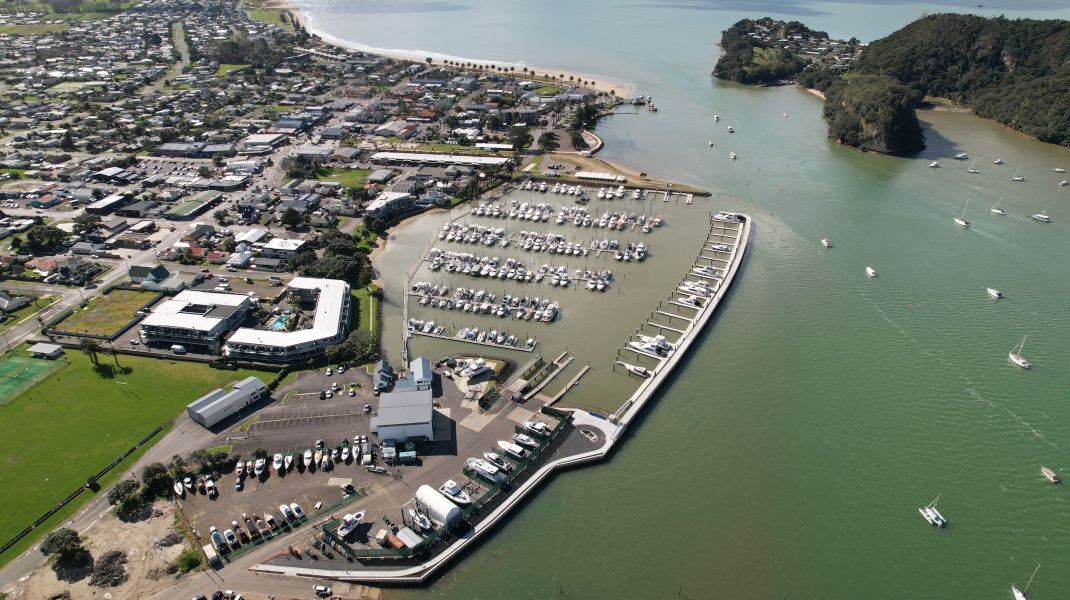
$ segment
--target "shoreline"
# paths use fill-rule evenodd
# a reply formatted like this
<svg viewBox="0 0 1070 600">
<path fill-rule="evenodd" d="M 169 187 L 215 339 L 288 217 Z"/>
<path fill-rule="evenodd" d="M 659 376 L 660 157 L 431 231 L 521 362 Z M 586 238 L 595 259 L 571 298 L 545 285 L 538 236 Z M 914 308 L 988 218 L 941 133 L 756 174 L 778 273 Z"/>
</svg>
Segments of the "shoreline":
<svg viewBox="0 0 1070 600">
<path fill-rule="evenodd" d="M 320 38 L 323 42 L 341 48 L 369 53 L 395 59 L 420 63 L 431 57 L 437 65 L 447 60 L 473 64 L 521 68 L 527 67 L 530 73 L 514 72 L 509 74 L 523 80 L 525 75 L 538 73 L 555 75 L 574 78 L 578 81 L 584 80 L 595 83 L 586 87 L 599 92 L 613 92 L 620 97 L 627 98 L 634 96 L 637 86 L 632 82 L 592 74 L 528 64 L 523 62 L 498 61 L 457 56 L 435 51 L 416 49 L 395 49 L 375 47 L 370 45 L 340 38 L 321 29 L 315 17 L 304 12 L 288 0 L 269 0 L 260 5 L 264 8 L 285 10 L 289 12 L 305 31 Z M 558 85 L 557 83 L 546 81 L 546 85 Z M 528 77 L 541 82 L 543 78 Z"/>
</svg>

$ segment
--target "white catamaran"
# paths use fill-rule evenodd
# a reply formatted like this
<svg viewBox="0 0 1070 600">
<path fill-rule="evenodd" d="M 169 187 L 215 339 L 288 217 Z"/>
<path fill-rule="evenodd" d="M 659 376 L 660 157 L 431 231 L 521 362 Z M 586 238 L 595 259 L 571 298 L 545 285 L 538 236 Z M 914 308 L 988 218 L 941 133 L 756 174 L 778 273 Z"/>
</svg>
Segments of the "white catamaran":
<svg viewBox="0 0 1070 600">
<path fill-rule="evenodd" d="M 1027 336 L 1024 336 L 1022 341 L 1012 349 L 1008 355 L 1010 361 L 1016 365 L 1024 369 L 1031 369 L 1031 364 L 1021 355 Z"/>
<path fill-rule="evenodd" d="M 943 528 L 947 526 L 948 522 L 938 510 L 936 506 L 939 499 L 939 495 L 933 501 L 924 507 L 918 508 L 919 512 L 928 523 L 933 526 Z"/>
</svg>

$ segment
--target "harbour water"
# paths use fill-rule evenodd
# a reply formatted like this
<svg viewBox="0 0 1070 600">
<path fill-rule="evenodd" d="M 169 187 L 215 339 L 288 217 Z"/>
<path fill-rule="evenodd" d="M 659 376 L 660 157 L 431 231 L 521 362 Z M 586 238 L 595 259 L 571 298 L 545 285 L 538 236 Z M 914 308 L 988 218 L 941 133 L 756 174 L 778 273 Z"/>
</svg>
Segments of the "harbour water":
<svg viewBox="0 0 1070 600">
<path fill-rule="evenodd" d="M 462 598 L 524 597 L 1007 598 L 1012 580 L 1022 586 L 1037 563 L 1045 564 L 1029 592 L 1049 598 L 1070 586 L 1064 539 L 1070 531 L 1070 490 L 1043 481 L 1040 465 L 1070 473 L 1070 407 L 1066 404 L 1068 313 L 1070 188 L 1058 188 L 1053 168 L 1070 163 L 1070 151 L 1030 140 L 987 121 L 955 112 L 923 112 L 929 149 L 911 159 L 856 153 L 825 140 L 820 99 L 794 88 L 754 89 L 710 80 L 720 30 L 747 14 L 727 3 L 661 2 L 622 6 L 603 0 L 587 3 L 408 2 L 405 13 L 385 3 L 314 1 L 302 7 L 337 36 L 383 48 L 427 48 L 457 56 L 529 63 L 627 80 L 656 98 L 660 112 L 613 116 L 598 126 L 608 146 L 601 156 L 658 176 L 701 186 L 724 196 L 694 203 L 695 214 L 734 207 L 753 216 L 752 246 L 731 294 L 677 375 L 610 462 L 560 475 L 496 533 L 429 587 L 396 595 Z M 806 3 L 788 5 L 791 17 L 836 36 L 872 40 L 941 5 Z M 397 230 L 389 246 L 422 255 L 441 216 L 430 216 Z M 1012 16 L 1069 17 L 1066 7 L 1028 3 L 972 9 Z M 916 513 L 939 492 L 948 530 L 932 530 Z M 1006 354 L 1026 333 L 1031 372 L 1008 365 Z M 676 239 L 659 232 L 645 238 L 654 253 L 672 250 Z M 978 176 L 950 157 L 958 151 L 977 158 Z M 968 231 L 951 222 L 969 197 Z M 401 311 L 388 309 L 387 336 L 398 332 Z M 576 340 L 576 344 L 620 346 L 622 338 Z M 1039 224 L 1028 217 L 1044 209 L 1055 223 Z M 987 211 L 1004 194 L 1005 218 Z M 561 328 L 574 318 L 563 298 L 564 321 L 546 327 Z M 987 297 L 986 285 L 1004 290 L 1003 301 Z M 872 280 L 863 273 L 868 264 L 881 274 Z M 835 246 L 824 250 L 817 240 L 828 236 Z M 1010 181 L 1019 166 L 1027 182 Z M 476 22 L 482 35 L 462 35 Z M 938 158 L 944 168 L 925 168 Z"/>
</svg>

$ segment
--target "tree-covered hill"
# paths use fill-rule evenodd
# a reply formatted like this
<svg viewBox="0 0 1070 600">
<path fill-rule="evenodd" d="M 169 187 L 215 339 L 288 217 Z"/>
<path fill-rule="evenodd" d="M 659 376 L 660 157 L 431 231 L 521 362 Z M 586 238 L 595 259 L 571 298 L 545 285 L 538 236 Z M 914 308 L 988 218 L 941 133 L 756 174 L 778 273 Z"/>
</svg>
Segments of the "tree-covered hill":
<svg viewBox="0 0 1070 600">
<path fill-rule="evenodd" d="M 828 33 L 809 30 L 803 23 L 777 21 L 767 17 L 758 20 L 743 19 L 722 33 L 720 57 L 713 72 L 716 77 L 748 84 L 769 84 L 793 78 L 810 63 L 810 59 L 801 53 L 806 40 L 828 40 Z M 804 44 L 796 43 L 795 36 L 799 36 Z M 791 40 L 791 42 L 779 42 L 779 40 Z"/>
<path fill-rule="evenodd" d="M 1070 145 L 1070 21 L 992 18 L 953 14 L 940 14 L 923 18 L 868 46 L 856 65 L 856 72 L 893 77 L 920 94 L 947 98 L 970 107 L 980 116 L 988 117 L 1048 142 Z"/>
</svg>

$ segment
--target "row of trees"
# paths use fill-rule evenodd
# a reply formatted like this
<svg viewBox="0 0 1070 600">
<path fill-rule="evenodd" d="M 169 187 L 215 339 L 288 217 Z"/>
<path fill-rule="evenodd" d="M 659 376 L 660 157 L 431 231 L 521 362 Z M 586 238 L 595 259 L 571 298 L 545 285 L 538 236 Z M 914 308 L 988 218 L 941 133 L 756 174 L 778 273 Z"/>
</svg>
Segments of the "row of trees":
<svg viewBox="0 0 1070 600">
<path fill-rule="evenodd" d="M 506 73 L 515 74 L 516 70 L 516 66 L 491 65 L 468 62 L 446 60 L 442 63 L 450 67 L 480 71 L 492 71 L 502 74 Z M 530 70 L 525 66 L 521 68 L 521 74 L 528 75 L 533 79 L 545 79 L 555 83 L 559 82 L 563 84 L 566 80 L 566 75 L 562 73 L 558 74 L 544 73 L 541 76 L 533 70 Z M 594 80 L 589 80 L 573 75 L 567 75 L 567 82 L 585 86 L 593 86 L 597 84 Z M 434 61 L 430 57 L 425 59 L 428 65 L 432 65 Z"/>
</svg>

